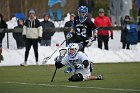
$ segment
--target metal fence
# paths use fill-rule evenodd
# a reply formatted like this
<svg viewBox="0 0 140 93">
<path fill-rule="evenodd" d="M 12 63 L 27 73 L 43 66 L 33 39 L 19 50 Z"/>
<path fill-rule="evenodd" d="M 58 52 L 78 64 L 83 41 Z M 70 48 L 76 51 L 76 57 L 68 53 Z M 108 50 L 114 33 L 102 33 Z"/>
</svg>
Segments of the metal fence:
<svg viewBox="0 0 140 93">
<path fill-rule="evenodd" d="M 7 48 L 9 48 L 9 34 L 7 33 L 13 33 L 13 32 L 15 33 L 19 33 L 20 31 L 20 33 L 24 30 L 20 28 L 16 28 L 14 29 L 0 29 L 0 33 L 5 33 L 7 36 L 6 41 L 7 39 Z M 60 32 L 69 31 L 72 29 L 69 27 L 58 27 L 54 28 L 48 28 L 43 31 L 51 31 Z M 122 26 L 111 26 L 109 27 L 99 27 L 98 30 L 121 30 L 125 28 Z M 138 30 L 140 27 L 140 26 L 138 26 Z"/>
</svg>

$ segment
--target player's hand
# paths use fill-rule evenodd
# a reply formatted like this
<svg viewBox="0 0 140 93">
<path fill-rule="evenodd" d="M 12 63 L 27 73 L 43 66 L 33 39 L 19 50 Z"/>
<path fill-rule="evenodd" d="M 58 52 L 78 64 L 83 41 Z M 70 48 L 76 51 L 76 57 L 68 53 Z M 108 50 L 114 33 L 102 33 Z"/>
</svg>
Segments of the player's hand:
<svg viewBox="0 0 140 93">
<path fill-rule="evenodd" d="M 94 41 L 96 41 L 97 37 L 97 35 L 94 35 Z"/>
<path fill-rule="evenodd" d="M 23 35 L 23 40 L 26 41 L 26 35 Z"/>
<path fill-rule="evenodd" d="M 66 39 L 71 39 L 73 37 L 72 33 L 68 33 L 66 36 Z"/>
<path fill-rule="evenodd" d="M 95 41 L 94 37 L 89 38 L 91 39 L 86 40 L 87 44 L 86 46 L 88 47 L 92 45 L 93 41 Z"/>
<path fill-rule="evenodd" d="M 62 57 L 60 56 L 56 56 L 58 57 L 55 57 L 54 61 L 56 62 L 60 62 L 59 63 L 62 61 Z"/>
<path fill-rule="evenodd" d="M 111 36 L 111 39 L 113 39 L 113 35 L 111 34 L 110 38 Z"/>
<path fill-rule="evenodd" d="M 42 38 L 40 36 L 38 39 L 39 44 L 40 43 L 41 43 Z"/>
<path fill-rule="evenodd" d="M 57 56 L 54 60 L 55 60 L 55 66 L 56 68 L 60 68 L 64 66 L 61 62 L 62 61 L 62 57 L 61 56 Z"/>
<path fill-rule="evenodd" d="M 84 69 L 84 65 L 82 64 L 77 64 L 73 67 L 75 67 L 75 69 Z"/>
<path fill-rule="evenodd" d="M 3 55 L 0 55 L 0 62 L 4 60 Z"/>
</svg>

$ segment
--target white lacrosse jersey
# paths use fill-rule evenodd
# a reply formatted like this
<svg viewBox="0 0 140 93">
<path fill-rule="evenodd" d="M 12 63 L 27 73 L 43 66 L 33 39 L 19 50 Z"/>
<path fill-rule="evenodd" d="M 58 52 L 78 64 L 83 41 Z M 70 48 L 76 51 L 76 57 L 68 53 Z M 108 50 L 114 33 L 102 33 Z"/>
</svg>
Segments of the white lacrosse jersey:
<svg viewBox="0 0 140 93">
<path fill-rule="evenodd" d="M 91 76 L 90 68 L 90 64 L 87 68 L 81 69 L 75 69 L 74 65 L 75 66 L 77 64 L 83 64 L 84 59 L 85 60 L 89 60 L 89 59 L 86 54 L 80 51 L 79 51 L 76 56 L 72 58 L 67 54 L 66 55 L 62 60 L 62 62 L 61 63 L 66 66 L 70 66 L 71 67 L 74 74 L 76 74 L 81 73 L 83 76 L 85 81 L 86 80 L 87 80 L 89 76 Z"/>
</svg>

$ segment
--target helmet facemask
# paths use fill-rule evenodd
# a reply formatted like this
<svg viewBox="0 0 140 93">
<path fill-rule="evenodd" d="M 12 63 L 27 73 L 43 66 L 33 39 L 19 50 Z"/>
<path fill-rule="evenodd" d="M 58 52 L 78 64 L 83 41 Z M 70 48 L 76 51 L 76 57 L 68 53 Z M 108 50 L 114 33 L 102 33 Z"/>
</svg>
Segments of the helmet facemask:
<svg viewBox="0 0 140 93">
<path fill-rule="evenodd" d="M 76 56 L 79 49 L 79 47 L 77 43 L 70 43 L 68 46 L 68 55 L 73 58 L 74 57 Z"/>
<path fill-rule="evenodd" d="M 86 20 L 88 13 L 88 8 L 85 6 L 80 6 L 78 10 L 79 20 L 80 22 L 84 22 Z"/>
</svg>

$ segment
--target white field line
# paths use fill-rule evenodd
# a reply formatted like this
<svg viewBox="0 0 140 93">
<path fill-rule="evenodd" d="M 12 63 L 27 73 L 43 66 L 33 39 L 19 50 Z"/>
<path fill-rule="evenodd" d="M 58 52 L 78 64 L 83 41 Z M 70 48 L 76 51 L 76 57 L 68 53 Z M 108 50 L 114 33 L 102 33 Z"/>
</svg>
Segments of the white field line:
<svg viewBox="0 0 140 93">
<path fill-rule="evenodd" d="M 37 84 L 33 83 L 19 82 L 2 82 L 0 83 L 13 84 L 27 85 L 40 86 L 54 87 L 61 87 L 74 88 L 78 88 L 89 89 L 93 89 L 104 90 L 108 90 L 121 91 L 127 91 L 140 92 L 140 90 L 136 89 L 131 89 L 117 88 L 110 88 L 96 87 L 86 87 L 76 86 L 64 85 L 60 85 L 46 84 Z"/>
</svg>

